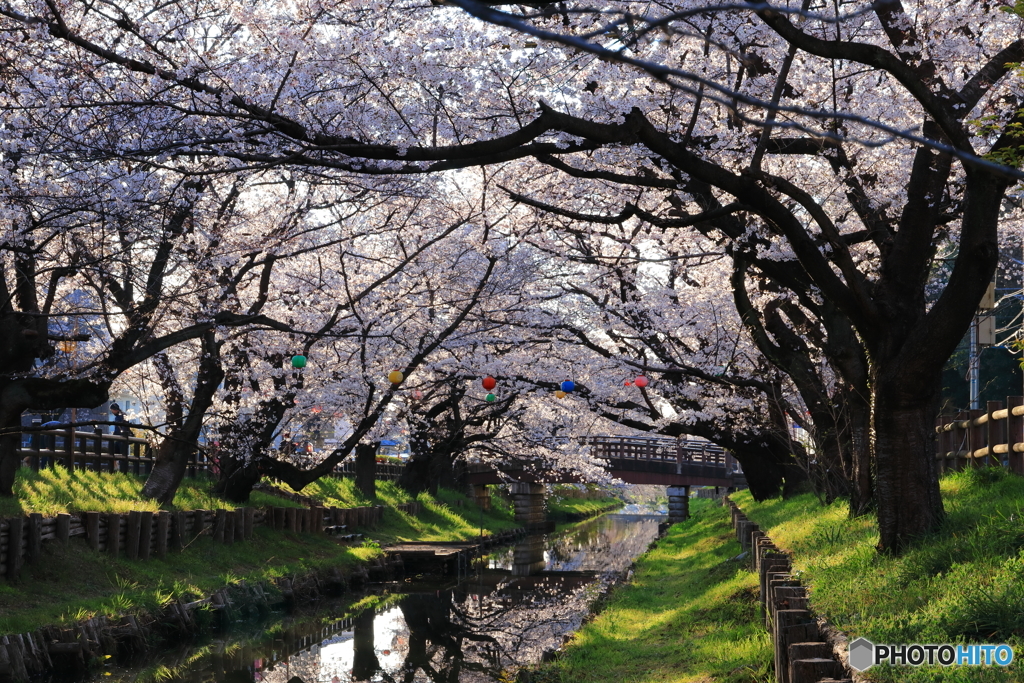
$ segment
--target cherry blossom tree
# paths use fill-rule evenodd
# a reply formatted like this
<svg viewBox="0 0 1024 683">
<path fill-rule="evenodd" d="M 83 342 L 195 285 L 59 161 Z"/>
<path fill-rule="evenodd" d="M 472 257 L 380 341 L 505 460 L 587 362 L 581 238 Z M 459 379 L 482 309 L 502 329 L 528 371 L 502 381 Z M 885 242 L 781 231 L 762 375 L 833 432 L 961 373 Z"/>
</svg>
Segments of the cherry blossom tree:
<svg viewBox="0 0 1024 683">
<path fill-rule="evenodd" d="M 345 171 L 392 177 L 502 164 L 514 184 L 539 165 L 557 170 L 563 180 L 541 190 L 519 187 L 546 205 L 610 217 L 635 208 L 658 219 L 680 218 L 676 227 L 715 242 L 734 264 L 733 287 L 744 321 L 764 356 L 792 378 L 808 369 L 803 359 L 821 352 L 841 382 L 867 397 L 857 409 L 870 408 L 867 446 L 875 471 L 881 549 L 898 550 L 943 518 L 930 439 L 941 368 L 963 334 L 995 267 L 1003 198 L 1020 172 L 1019 109 L 1020 16 L 984 2 L 961 1 L 940 8 L 921 2 L 816 6 L 673 3 L 654 16 L 648 6 L 626 2 L 598 9 L 580 3 L 504 12 L 466 0 L 453 0 L 460 8 L 352 3 L 337 5 L 265 3 L 247 8 L 218 2 L 169 3 L 144 11 L 132 4 L 50 1 L 5 5 L 3 29 L 23 37 L 4 46 L 6 59 L 19 67 L 11 86 L 24 116 L 41 117 L 54 102 L 70 103 L 61 133 L 76 146 L 188 172 L 198 160 L 216 158 L 239 169 L 291 165 L 328 177 Z M 933 280 L 936 248 L 952 243 L 956 254 L 946 281 Z M 794 340 L 813 327 L 822 340 L 786 359 Z M 609 186 L 634 193 L 626 206 L 616 193 L 602 195 Z M 863 434 L 863 421 L 850 410 L 853 434 Z M 755 296 L 754 288 L 768 287 L 774 296 Z"/>
</svg>

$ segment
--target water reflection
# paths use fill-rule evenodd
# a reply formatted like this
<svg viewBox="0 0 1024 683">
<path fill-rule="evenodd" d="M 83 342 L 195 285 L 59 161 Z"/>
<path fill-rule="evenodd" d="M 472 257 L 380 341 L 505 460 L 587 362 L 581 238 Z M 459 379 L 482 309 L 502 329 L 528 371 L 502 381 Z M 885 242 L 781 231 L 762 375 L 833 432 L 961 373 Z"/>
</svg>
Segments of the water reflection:
<svg viewBox="0 0 1024 683">
<path fill-rule="evenodd" d="M 268 683 L 350 683 L 357 681 L 464 683 L 502 680 L 518 667 L 539 661 L 545 651 L 559 647 L 568 634 L 578 629 L 587 613 L 588 603 L 607 581 L 625 570 L 656 536 L 660 516 L 609 515 L 561 534 L 532 537 L 485 558 L 475 576 L 456 585 L 430 587 L 404 583 L 402 596 L 379 611 L 368 610 L 323 629 L 320 623 L 299 640 L 300 627 L 261 648 L 245 649 L 217 662 L 202 657 L 176 672 L 175 679 L 198 683 L 234 683 L 262 681 Z"/>
</svg>

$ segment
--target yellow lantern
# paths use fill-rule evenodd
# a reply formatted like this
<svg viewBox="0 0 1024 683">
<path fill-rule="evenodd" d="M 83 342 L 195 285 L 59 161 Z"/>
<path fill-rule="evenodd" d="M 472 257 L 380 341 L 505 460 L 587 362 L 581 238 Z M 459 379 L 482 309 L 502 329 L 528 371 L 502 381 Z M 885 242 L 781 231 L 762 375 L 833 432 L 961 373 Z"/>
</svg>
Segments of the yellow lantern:
<svg viewBox="0 0 1024 683">
<path fill-rule="evenodd" d="M 396 385 L 401 383 L 404 378 L 403 372 L 395 370 L 388 374 L 388 379 L 391 383 Z"/>
<path fill-rule="evenodd" d="M 567 393 L 561 390 L 557 390 L 554 395 L 559 399 L 560 399 L 564 398 L 567 394 Z"/>
</svg>

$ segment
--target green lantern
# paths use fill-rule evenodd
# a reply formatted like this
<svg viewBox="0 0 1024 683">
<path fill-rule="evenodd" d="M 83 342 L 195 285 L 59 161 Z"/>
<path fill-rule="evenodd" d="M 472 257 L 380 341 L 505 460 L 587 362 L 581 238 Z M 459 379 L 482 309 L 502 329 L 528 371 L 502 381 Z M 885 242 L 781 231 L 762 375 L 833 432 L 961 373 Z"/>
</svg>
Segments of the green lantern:
<svg viewBox="0 0 1024 683">
<path fill-rule="evenodd" d="M 488 402 L 493 402 L 496 400 L 496 396 L 492 393 L 488 393 L 484 399 Z"/>
<path fill-rule="evenodd" d="M 296 355 L 292 357 L 291 362 L 293 368 L 300 369 L 305 367 L 307 363 L 307 358 L 303 355 Z"/>
</svg>

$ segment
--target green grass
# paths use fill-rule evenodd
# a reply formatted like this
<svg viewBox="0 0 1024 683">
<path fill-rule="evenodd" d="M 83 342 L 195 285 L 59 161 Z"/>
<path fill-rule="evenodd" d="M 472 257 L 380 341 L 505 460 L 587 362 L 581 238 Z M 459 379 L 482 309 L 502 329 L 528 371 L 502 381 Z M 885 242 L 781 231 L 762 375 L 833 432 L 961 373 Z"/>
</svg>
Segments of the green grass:
<svg viewBox="0 0 1024 683">
<path fill-rule="evenodd" d="M 1024 479 L 997 469 L 980 469 L 946 475 L 940 484 L 947 517 L 941 531 L 919 541 L 900 558 L 877 554 L 878 531 L 873 515 L 849 520 L 844 502 L 822 508 L 812 495 L 755 503 L 746 490 L 731 497 L 781 548 L 794 553 L 794 566 L 810 589 L 813 608 L 853 638 L 863 636 L 877 643 L 1009 642 L 1019 658 L 1024 651 Z M 873 668 L 865 672 L 871 681 L 948 682 L 1024 680 L 1024 668 L 1018 658 L 1010 668 L 924 667 Z"/>
<path fill-rule="evenodd" d="M 649 683 L 660 682 L 693 683 L 715 681 L 734 683 L 774 681 L 771 666 L 772 652 L 768 636 L 758 618 L 756 598 L 757 578 L 739 562 L 730 560 L 740 550 L 730 526 L 728 510 L 708 500 L 691 501 L 692 519 L 673 526 L 655 547 L 637 561 L 633 581 L 614 590 L 597 616 L 574 636 L 561 658 L 539 669 L 534 679 L 562 683 Z"/>
<path fill-rule="evenodd" d="M 44 542 L 43 558 L 35 565 L 25 566 L 22 579 L 14 583 L 0 582 L 0 633 L 24 632 L 48 624 L 69 623 L 101 614 L 109 615 L 152 609 L 185 593 L 197 598 L 241 580 L 266 582 L 331 566 L 348 569 L 380 552 L 380 544 L 416 539 L 442 541 L 471 539 L 480 535 L 481 509 L 456 492 L 441 490 L 437 497 L 420 495 L 424 510 L 416 518 L 393 508 L 412 499 L 392 482 L 378 482 L 378 497 L 369 501 L 358 494 L 350 479 L 322 479 L 301 492 L 332 506 L 385 505 L 383 521 L 376 529 L 358 529 L 372 541 L 360 548 L 344 547 L 332 538 L 256 528 L 254 541 L 223 546 L 201 537 L 180 554 L 169 554 L 165 560 L 130 561 L 91 551 L 76 537 L 66 547 Z M 67 511 L 99 511 L 158 510 L 158 505 L 139 496 L 144 479 L 126 474 L 105 474 L 57 469 L 35 473 L 24 468 L 18 473 L 17 498 L 0 501 L 0 516 L 39 512 L 49 515 Z M 185 480 L 174 502 L 177 509 L 234 508 L 231 504 L 212 495 L 209 479 Z M 495 497 L 495 509 L 481 516 L 485 534 L 516 527 L 508 504 Z M 295 502 L 255 491 L 248 505 L 299 506 Z"/>
<path fill-rule="evenodd" d="M 445 541 L 468 540 L 479 536 L 482 521 L 484 534 L 515 528 L 511 507 L 498 496 L 492 497 L 492 510 L 483 513 L 467 496 L 448 489 L 440 489 L 436 497 L 423 492 L 416 498 L 423 506 L 423 510 L 415 516 L 397 510 L 396 506 L 415 499 L 391 481 L 377 481 L 377 497 L 371 501 L 359 493 L 352 478 L 323 478 L 305 487 L 301 493 L 317 500 L 326 506 L 349 507 L 380 504 L 386 506 L 382 524 L 372 532 L 372 537 L 384 544 L 411 540 L 430 541 Z"/>
<path fill-rule="evenodd" d="M 110 615 L 154 609 L 169 600 L 184 595 L 196 599 L 238 581 L 271 581 L 278 577 L 302 574 L 324 567 L 339 567 L 346 571 L 380 551 L 370 547 L 346 547 L 329 538 L 256 528 L 253 541 L 230 545 L 215 544 L 208 538 L 199 538 L 180 554 L 170 554 L 163 560 L 131 561 L 91 551 L 81 541 L 73 541 L 66 546 L 49 542 L 43 545 L 43 556 L 37 564 L 26 566 L 23 579 L 13 583 L 0 582 L 0 633 L 19 633 L 49 624 L 71 623 L 101 614 Z"/>
<path fill-rule="evenodd" d="M 591 499 L 560 495 L 560 491 L 565 489 L 556 486 L 553 494 L 547 500 L 548 517 L 555 519 L 561 519 L 579 516 L 588 516 L 616 509 L 623 506 L 623 501 L 608 492 L 604 497 Z"/>
<path fill-rule="evenodd" d="M 105 473 L 77 470 L 71 472 L 61 467 L 34 472 L 23 466 L 17 472 L 13 498 L 0 498 L 0 517 L 25 515 L 29 513 L 41 513 L 45 516 L 52 516 L 59 513 L 91 511 L 106 512 L 125 512 L 133 510 L 160 510 L 158 503 L 140 496 L 146 477 L 122 473 Z M 232 508 L 239 507 L 215 496 L 212 491 L 213 481 L 205 477 L 184 479 L 171 507 L 178 510 Z M 301 506 L 296 503 L 256 490 L 246 505 L 254 507 L 269 506 Z"/>
</svg>

